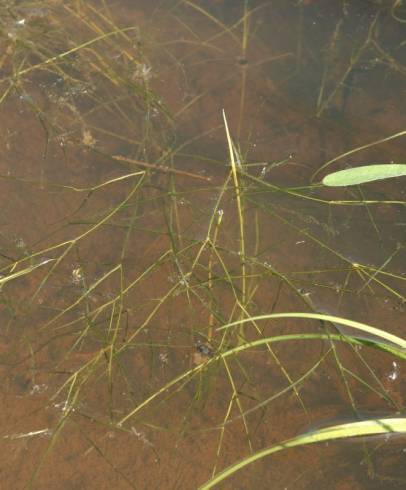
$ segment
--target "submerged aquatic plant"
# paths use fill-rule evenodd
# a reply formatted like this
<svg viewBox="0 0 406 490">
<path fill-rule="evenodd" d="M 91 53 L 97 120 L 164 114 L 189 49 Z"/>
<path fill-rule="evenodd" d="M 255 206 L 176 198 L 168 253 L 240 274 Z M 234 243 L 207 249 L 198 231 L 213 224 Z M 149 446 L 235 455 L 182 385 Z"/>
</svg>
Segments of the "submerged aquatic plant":
<svg viewBox="0 0 406 490">
<path fill-rule="evenodd" d="M 206 490 L 212 488 L 236 472 L 260 459 L 280 451 L 294 447 L 334 440 L 365 436 L 371 436 L 381 434 L 397 434 L 401 433 L 406 434 L 406 418 L 395 418 L 373 419 L 332 426 L 306 433 L 280 443 L 260 451 L 247 458 L 232 465 L 221 472 L 204 484 L 199 487 L 200 490 Z"/>
<path fill-rule="evenodd" d="M 304 66 L 303 39 L 279 53 L 267 52 L 269 31 L 254 22 L 267 6 L 232 5 L 239 15 L 230 26 L 203 6 L 211 2 L 160 2 L 149 18 L 134 9 L 125 10 L 125 26 L 113 19 L 120 14 L 103 2 L 52 2 L 38 15 L 26 15 L 24 2 L 8 2 L 2 8 L 1 107 L 5 115 L 5 149 L 10 149 L 1 175 L 5 199 L 1 251 L 4 356 L 2 370 L 23 414 L 12 412 L 2 440 L 35 439 L 37 459 L 24 461 L 24 477 L 31 486 L 55 487 L 51 472 L 41 471 L 45 464 L 59 468 L 73 460 L 76 474 L 113 475 L 109 486 L 159 486 L 158 477 L 169 486 L 197 485 L 211 477 L 207 489 L 252 462 L 285 448 L 338 438 L 404 431 L 403 397 L 393 388 L 401 374 L 406 346 L 397 320 L 404 306 L 404 276 L 396 268 L 404 248 L 385 241 L 389 226 L 375 210 L 406 202 L 354 191 L 350 199 L 328 199 L 322 185 L 306 185 L 309 168 L 293 154 L 291 138 L 279 140 L 293 125 L 288 108 L 277 106 L 279 115 L 257 133 L 250 125 L 264 107 L 267 122 L 272 98 L 285 101 L 276 90 Z M 343 90 L 343 108 L 357 65 L 379 50 L 377 16 L 369 22 L 365 40 L 361 33 L 338 75 L 333 62 L 348 15 L 343 13 L 325 49 L 315 113 L 322 119 Z M 301 435 L 299 428 L 315 419 L 321 424 L 332 408 L 317 404 L 319 392 L 339 410 L 350 407 L 355 421 Z M 379 253 L 376 261 L 344 247 L 355 240 L 345 230 L 366 227 L 370 225 Z M 401 137 L 404 131 L 353 149 L 326 162 L 313 176 L 337 160 Z M 367 406 L 383 405 L 391 417 L 359 422 L 356 417 Z M 270 83 L 260 87 L 261 100 L 250 101 L 252 77 Z M 303 11 L 311 2 L 297 2 L 300 33 L 304 32 Z M 287 62 L 272 82 L 265 67 Z M 18 236 L 24 227 L 24 247 L 12 243 L 7 226 Z M 220 74 L 210 68 L 216 59 L 226 60 Z M 149 22 L 154 17 L 167 24 L 157 32 Z M 269 440 L 286 441 L 258 451 Z M 394 58 L 381 58 L 401 72 Z M 371 452 L 367 447 L 363 454 L 373 468 Z M 46 420 L 41 430 L 32 414 Z M 239 87 L 237 103 L 233 97 L 231 87 Z M 28 383 L 45 390 L 23 390 Z M 173 32 L 175 24 L 185 30 L 180 35 Z M 382 306 L 389 317 L 377 317 Z M 219 102 L 226 106 L 221 119 Z M 367 313 L 376 317 L 371 327 Z M 23 114 L 15 126 L 13 117 Z M 158 37 L 169 32 L 169 40 Z"/>
</svg>

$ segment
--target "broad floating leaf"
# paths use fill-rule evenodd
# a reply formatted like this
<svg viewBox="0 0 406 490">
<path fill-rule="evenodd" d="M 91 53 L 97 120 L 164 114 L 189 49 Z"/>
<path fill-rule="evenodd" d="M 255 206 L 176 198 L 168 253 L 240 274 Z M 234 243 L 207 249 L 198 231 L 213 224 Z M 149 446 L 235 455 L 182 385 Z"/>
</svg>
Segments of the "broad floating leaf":
<svg viewBox="0 0 406 490">
<path fill-rule="evenodd" d="M 390 178 L 404 176 L 406 175 L 406 164 L 375 164 L 371 165 L 363 166 L 337 171 L 325 176 L 322 182 L 325 186 L 335 187 L 348 186 Z"/>
</svg>

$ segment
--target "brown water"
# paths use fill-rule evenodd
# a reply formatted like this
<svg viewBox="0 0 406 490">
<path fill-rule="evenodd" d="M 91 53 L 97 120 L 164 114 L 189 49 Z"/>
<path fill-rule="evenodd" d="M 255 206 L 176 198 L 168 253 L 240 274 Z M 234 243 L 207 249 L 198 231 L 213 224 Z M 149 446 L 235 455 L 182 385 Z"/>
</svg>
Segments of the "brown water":
<svg viewBox="0 0 406 490">
<path fill-rule="evenodd" d="M 0 353 L 2 384 L 0 488 L 77 489 L 195 489 L 227 465 L 263 448 L 330 423 L 404 414 L 405 390 L 404 363 L 392 355 L 373 348 L 323 340 L 278 342 L 270 350 L 260 347 L 204 365 L 213 356 L 241 343 L 242 339 L 215 329 L 233 320 L 274 312 L 325 312 L 366 322 L 404 338 L 405 282 L 405 185 L 402 179 L 337 191 L 311 187 L 327 170 L 311 177 L 325 163 L 364 144 L 369 147 L 331 163 L 330 170 L 363 163 L 402 162 L 406 139 L 401 136 L 371 145 L 405 130 L 406 9 L 402 2 L 336 1 L 241 1 L 235 0 L 54 2 L 0 2 L 1 40 L 1 198 L 0 260 L 4 277 L 22 270 L 26 273 L 2 285 Z M 406 487 L 404 436 L 333 442 L 287 450 L 256 462 L 218 486 L 233 489 L 379 489 Z M 328 325 L 312 321 L 276 320 L 247 324 L 242 335 L 250 340 L 273 335 L 325 332 Z M 241 248 L 239 216 L 222 114 L 223 108 L 246 175 L 239 175 L 244 221 L 244 255 Z M 285 389 L 307 373 L 304 381 Z"/>
</svg>

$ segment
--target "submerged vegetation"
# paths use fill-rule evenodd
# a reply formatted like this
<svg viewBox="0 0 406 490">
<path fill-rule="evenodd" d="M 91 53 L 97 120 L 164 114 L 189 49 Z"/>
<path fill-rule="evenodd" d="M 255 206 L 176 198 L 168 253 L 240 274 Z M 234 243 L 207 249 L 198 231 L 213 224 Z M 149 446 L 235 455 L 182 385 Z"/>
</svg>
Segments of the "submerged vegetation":
<svg viewBox="0 0 406 490">
<path fill-rule="evenodd" d="M 237 472 L 241 485 L 282 488 L 299 483 L 310 489 L 316 472 L 323 488 L 332 480 L 404 486 L 398 432 L 404 438 L 406 419 L 402 370 L 406 352 L 402 320 L 405 307 L 404 177 L 381 183 L 362 175 L 354 187 L 328 188 L 320 181 L 327 173 L 371 162 L 388 161 L 387 172 L 403 159 L 400 149 L 406 133 L 403 107 L 394 103 L 404 83 L 406 68 L 401 61 L 405 46 L 400 33 L 406 17 L 404 2 L 337 2 L 334 7 L 315 1 L 269 2 L 186 1 L 137 2 L 137 7 L 104 1 L 32 2 L 0 1 L 1 56 L 0 62 L 2 225 L 0 237 L 2 323 L 0 345 L 4 403 L 1 420 L 4 461 L 11 468 L 0 477 L 3 488 L 156 488 L 209 488 Z M 263 458 L 284 449 L 330 440 L 382 434 L 344 450 L 339 443 L 303 454 L 291 449 L 269 467 Z M 286 39 L 286 27 L 295 34 Z"/>
</svg>

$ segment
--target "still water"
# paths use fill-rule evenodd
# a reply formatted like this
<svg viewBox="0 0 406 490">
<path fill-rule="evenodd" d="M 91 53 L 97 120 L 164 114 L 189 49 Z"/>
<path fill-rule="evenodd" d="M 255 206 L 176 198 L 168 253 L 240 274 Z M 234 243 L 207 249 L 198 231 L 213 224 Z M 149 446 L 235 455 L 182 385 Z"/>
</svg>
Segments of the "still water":
<svg viewBox="0 0 406 490">
<path fill-rule="evenodd" d="M 318 182 L 330 171 L 368 163 L 405 163 L 406 6 L 403 1 L 235 0 L 0 1 L 1 218 L 0 235 L 1 293 L 0 364 L 2 384 L 0 489 L 195 489 L 232 463 L 303 432 L 338 423 L 405 414 L 405 361 L 367 344 L 330 340 L 326 334 L 353 334 L 336 323 L 288 319 L 253 321 L 223 331 L 219 327 L 254 316 L 286 312 L 317 312 L 354 319 L 404 338 L 406 193 L 403 179 L 338 190 L 321 188 Z M 332 441 L 282 451 L 249 465 L 217 486 L 226 489 L 405 489 L 406 438 L 398 436 Z M 225 351 L 265 337 L 310 333 L 319 338 L 263 344 L 223 358 Z M 233 143 L 227 139 L 223 109 Z M 235 162 L 235 172 L 230 171 L 230 150 Z"/>
</svg>

